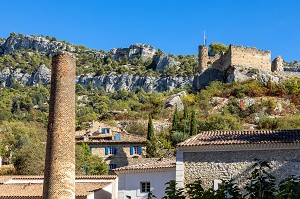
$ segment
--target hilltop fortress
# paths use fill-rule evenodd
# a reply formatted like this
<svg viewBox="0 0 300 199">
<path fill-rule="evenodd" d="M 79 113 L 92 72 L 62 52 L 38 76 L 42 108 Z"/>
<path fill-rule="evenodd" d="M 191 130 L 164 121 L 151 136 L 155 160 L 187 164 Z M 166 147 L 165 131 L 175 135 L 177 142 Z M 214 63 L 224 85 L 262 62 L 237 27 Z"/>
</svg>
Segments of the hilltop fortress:
<svg viewBox="0 0 300 199">
<path fill-rule="evenodd" d="M 199 51 L 198 57 L 199 61 L 199 69 L 200 73 L 204 72 L 207 68 L 213 68 L 222 71 L 239 68 L 252 68 L 257 69 L 261 71 L 283 71 L 283 61 L 280 56 L 276 57 L 271 64 L 271 52 L 268 50 L 259 50 L 255 48 L 249 47 L 235 46 L 231 44 L 226 52 L 217 54 L 210 52 L 206 45 L 200 45 L 198 49 Z"/>
</svg>

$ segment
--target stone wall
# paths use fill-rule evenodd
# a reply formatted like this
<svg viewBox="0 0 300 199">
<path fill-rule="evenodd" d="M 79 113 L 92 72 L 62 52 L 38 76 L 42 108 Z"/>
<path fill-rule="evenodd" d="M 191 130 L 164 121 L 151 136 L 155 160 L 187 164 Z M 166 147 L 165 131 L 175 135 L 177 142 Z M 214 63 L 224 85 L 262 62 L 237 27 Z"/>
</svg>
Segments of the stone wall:
<svg viewBox="0 0 300 199">
<path fill-rule="evenodd" d="M 200 73 L 204 72 L 207 68 L 211 67 L 220 71 L 225 71 L 230 66 L 234 67 L 234 68 L 238 67 L 247 68 L 254 68 L 265 71 L 271 71 L 271 56 L 270 51 L 260 50 L 254 48 L 238 46 L 230 45 L 228 51 L 223 54 L 216 54 L 213 56 L 209 56 L 208 52 L 208 48 L 205 46 L 199 46 L 198 48 L 199 52 L 198 56 L 199 62 L 199 69 Z"/>
<path fill-rule="evenodd" d="M 245 48 L 241 46 L 236 46 L 230 45 L 229 49 L 231 52 L 231 66 L 238 67 L 236 66 L 241 66 L 247 68 L 252 67 L 250 68 L 255 68 L 261 70 L 267 71 L 271 71 L 271 55 L 270 51 L 260 50 L 253 48 L 247 47 Z"/>
<path fill-rule="evenodd" d="M 184 172 L 184 183 L 190 183 L 199 178 L 201 179 L 205 188 L 213 188 L 213 180 L 230 179 L 236 179 L 239 186 L 244 187 L 247 179 L 251 174 L 251 167 L 254 163 L 255 158 L 269 162 L 272 168 L 270 173 L 275 176 L 278 181 L 291 175 L 300 175 L 300 149 L 283 149 L 279 150 L 234 151 L 221 151 L 199 152 L 183 152 Z"/>
</svg>

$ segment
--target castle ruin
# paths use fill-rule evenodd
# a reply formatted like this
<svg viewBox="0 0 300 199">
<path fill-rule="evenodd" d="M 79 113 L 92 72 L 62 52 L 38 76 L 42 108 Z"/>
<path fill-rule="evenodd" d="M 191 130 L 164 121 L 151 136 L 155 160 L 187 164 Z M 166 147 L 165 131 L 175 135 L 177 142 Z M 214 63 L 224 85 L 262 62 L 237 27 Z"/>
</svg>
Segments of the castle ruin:
<svg viewBox="0 0 300 199">
<path fill-rule="evenodd" d="M 249 47 L 235 46 L 231 44 L 228 49 L 227 52 L 218 54 L 211 53 L 206 45 L 200 45 L 198 49 L 199 51 L 198 60 L 199 58 L 199 69 L 200 73 L 204 72 L 207 68 L 212 68 L 216 69 L 220 71 L 224 71 L 231 67 L 234 68 L 252 68 L 264 71 L 271 71 L 271 54 L 269 50 L 259 50 L 255 48 Z M 275 67 L 278 68 L 280 67 Z"/>
</svg>

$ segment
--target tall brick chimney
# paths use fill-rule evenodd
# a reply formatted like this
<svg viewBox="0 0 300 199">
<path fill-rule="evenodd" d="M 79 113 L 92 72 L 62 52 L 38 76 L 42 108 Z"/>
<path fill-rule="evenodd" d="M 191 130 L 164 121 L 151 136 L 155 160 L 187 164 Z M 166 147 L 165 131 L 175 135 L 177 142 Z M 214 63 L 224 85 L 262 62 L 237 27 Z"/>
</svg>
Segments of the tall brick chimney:
<svg viewBox="0 0 300 199">
<path fill-rule="evenodd" d="M 75 84 L 76 60 L 71 53 L 63 52 L 61 53 L 57 53 L 52 59 L 51 87 L 50 96 L 50 102 L 48 122 L 47 133 L 47 140 L 46 155 L 44 175 L 43 198 L 46 199 L 75 199 Z"/>
</svg>

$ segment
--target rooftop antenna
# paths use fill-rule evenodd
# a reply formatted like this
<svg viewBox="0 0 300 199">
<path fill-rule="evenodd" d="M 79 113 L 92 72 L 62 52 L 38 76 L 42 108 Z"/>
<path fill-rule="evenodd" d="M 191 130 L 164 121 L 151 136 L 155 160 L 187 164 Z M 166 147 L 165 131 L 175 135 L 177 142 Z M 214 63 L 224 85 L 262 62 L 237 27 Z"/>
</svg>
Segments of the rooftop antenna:
<svg viewBox="0 0 300 199">
<path fill-rule="evenodd" d="M 204 30 L 204 45 L 205 47 L 207 42 L 206 37 L 206 32 Z"/>
</svg>

